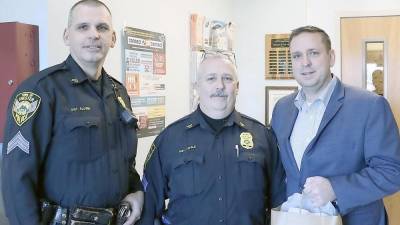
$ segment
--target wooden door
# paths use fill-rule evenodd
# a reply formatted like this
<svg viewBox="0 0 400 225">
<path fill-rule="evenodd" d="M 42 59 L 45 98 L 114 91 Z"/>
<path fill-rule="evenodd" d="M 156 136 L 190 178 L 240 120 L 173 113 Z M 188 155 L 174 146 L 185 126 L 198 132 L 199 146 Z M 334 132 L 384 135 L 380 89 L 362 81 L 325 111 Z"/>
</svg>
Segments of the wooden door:
<svg viewBox="0 0 400 225">
<path fill-rule="evenodd" d="M 371 83 L 371 77 L 368 84 L 366 60 L 368 57 L 366 50 L 367 43 L 383 43 L 383 63 L 381 66 L 383 67 L 384 80 L 383 85 L 384 89 L 384 96 L 388 99 L 395 117 L 397 124 L 400 125 L 400 95 L 398 94 L 400 85 L 400 16 L 384 16 L 380 17 L 361 17 L 341 18 L 341 57 L 342 72 L 341 76 L 343 82 L 352 85 L 365 88 Z M 385 203 L 389 217 L 389 225 L 400 225 L 400 191 L 398 193 L 385 198 Z"/>
</svg>

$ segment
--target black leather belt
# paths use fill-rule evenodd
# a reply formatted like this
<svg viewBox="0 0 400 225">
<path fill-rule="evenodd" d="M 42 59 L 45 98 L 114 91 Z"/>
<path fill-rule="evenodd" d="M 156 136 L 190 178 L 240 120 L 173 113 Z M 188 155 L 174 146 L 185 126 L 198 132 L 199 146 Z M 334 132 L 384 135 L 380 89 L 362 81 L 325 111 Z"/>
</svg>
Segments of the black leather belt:
<svg viewBox="0 0 400 225">
<path fill-rule="evenodd" d="M 69 209 L 56 205 L 50 203 L 44 200 L 41 207 L 42 213 L 42 224 L 45 225 L 112 225 L 116 224 L 116 210 L 112 208 L 102 208 L 82 207 L 78 207 Z"/>
</svg>

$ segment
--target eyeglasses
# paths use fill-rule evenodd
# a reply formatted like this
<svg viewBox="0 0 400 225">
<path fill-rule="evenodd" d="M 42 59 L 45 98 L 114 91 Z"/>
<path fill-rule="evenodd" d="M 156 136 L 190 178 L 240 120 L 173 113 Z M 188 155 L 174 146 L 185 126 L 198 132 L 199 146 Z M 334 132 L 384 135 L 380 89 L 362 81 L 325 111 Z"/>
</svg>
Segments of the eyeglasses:
<svg viewBox="0 0 400 225">
<path fill-rule="evenodd" d="M 216 50 L 218 51 L 212 50 L 200 50 L 202 53 L 201 62 L 202 62 L 206 59 L 210 57 L 219 57 L 228 59 L 235 67 L 237 67 L 236 62 L 235 53 L 231 51 L 224 51 Z"/>
</svg>

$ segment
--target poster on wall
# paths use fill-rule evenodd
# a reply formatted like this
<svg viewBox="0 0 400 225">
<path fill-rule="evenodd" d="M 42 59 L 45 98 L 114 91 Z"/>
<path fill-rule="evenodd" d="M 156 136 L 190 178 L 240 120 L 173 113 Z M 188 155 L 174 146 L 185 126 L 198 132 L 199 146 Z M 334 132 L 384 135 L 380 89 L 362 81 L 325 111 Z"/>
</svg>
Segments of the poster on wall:
<svg viewBox="0 0 400 225">
<path fill-rule="evenodd" d="M 210 50 L 219 51 L 233 51 L 233 40 L 234 24 L 231 22 L 227 22 L 220 20 L 211 19 L 199 14 L 194 13 L 190 15 L 190 42 L 192 51 Z"/>
<path fill-rule="evenodd" d="M 290 54 L 289 47 L 289 34 L 266 34 L 265 37 L 265 79 L 294 79 L 292 72 L 292 67 Z"/>
<path fill-rule="evenodd" d="M 160 33 L 129 27 L 124 27 L 124 47 L 125 85 L 131 100 L 131 104 L 133 112 L 138 119 L 139 125 L 138 138 L 158 135 L 165 126 L 165 83 L 166 69 L 165 40 L 165 35 Z"/>
<path fill-rule="evenodd" d="M 235 26 L 233 22 L 212 19 L 196 13 L 192 13 L 190 16 L 190 43 L 191 49 L 190 72 L 190 86 L 189 91 L 190 101 L 189 103 L 191 112 L 197 109 L 199 98 L 195 88 L 195 84 L 197 77 L 197 69 L 201 61 L 206 53 L 209 54 L 217 53 L 234 56 L 233 49 L 233 39 Z"/>
</svg>

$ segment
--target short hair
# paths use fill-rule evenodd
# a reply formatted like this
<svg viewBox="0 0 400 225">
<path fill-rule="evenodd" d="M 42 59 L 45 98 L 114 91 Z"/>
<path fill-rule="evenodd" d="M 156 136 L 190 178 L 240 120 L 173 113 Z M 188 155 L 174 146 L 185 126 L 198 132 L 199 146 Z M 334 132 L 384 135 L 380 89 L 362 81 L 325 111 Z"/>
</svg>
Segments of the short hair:
<svg viewBox="0 0 400 225">
<path fill-rule="evenodd" d="M 107 10 L 110 15 L 112 15 L 110 10 L 106 4 L 99 0 L 80 0 L 73 5 L 69 11 L 68 22 L 68 27 L 70 27 L 72 23 L 72 14 L 74 10 L 78 5 L 82 5 L 97 6 L 97 7 L 102 6 Z"/>
<path fill-rule="evenodd" d="M 293 38 L 303 33 L 318 33 L 321 35 L 322 41 L 325 46 L 327 50 L 327 51 L 331 50 L 331 42 L 330 38 L 326 32 L 322 29 L 314 26 L 303 26 L 292 30 L 292 31 L 289 38 L 289 46 Z"/>
<path fill-rule="evenodd" d="M 220 52 L 212 52 L 211 54 L 208 52 L 203 52 L 203 55 L 199 65 L 198 64 L 197 72 L 198 74 L 196 79 L 197 81 L 200 77 L 200 76 L 204 75 L 202 69 L 204 65 L 203 64 L 208 60 L 221 60 L 232 66 L 234 73 L 233 75 L 236 81 L 238 81 L 238 75 L 237 68 L 235 63 L 235 59 L 228 55 Z M 232 53 L 232 54 L 234 58 L 234 53 Z"/>
</svg>

